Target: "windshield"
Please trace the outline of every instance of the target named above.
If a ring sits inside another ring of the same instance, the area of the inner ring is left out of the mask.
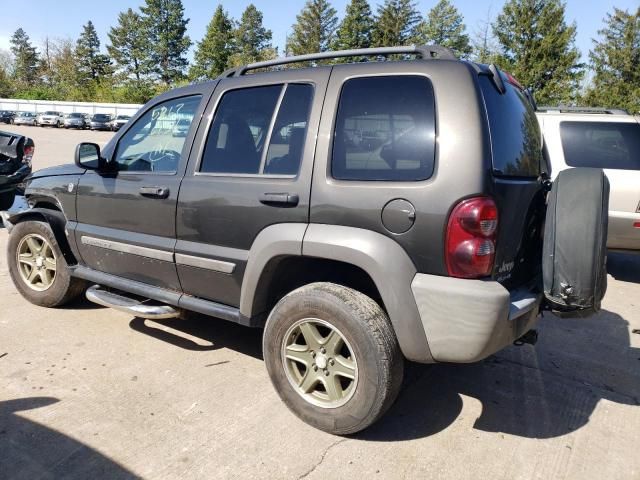
[[[68,118],[81,118],[84,116],[80,113],[72,113],[68,115]]]
[[[111,119],[109,115],[102,114],[98,114],[93,116],[93,120],[102,121]]]
[[[128,120],[131,118],[128,116],[124,115],[120,115],[116,118],[119,120]]]
[[[58,114],[58,113],[54,111],[47,111],[42,115],[46,115],[57,116]]]
[[[20,112],[18,115],[18,116],[23,117],[30,117],[34,116],[34,114],[30,112]]]

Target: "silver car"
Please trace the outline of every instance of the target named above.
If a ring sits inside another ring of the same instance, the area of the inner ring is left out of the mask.
[[[70,113],[65,116],[63,125],[65,129],[74,128],[79,129],[83,129],[87,128],[88,124],[85,114],[81,113]]]
[[[613,250],[633,250],[640,251],[640,117],[629,115],[625,111],[612,109],[553,107],[539,107],[537,115],[551,163],[553,177],[560,171],[572,167],[603,168],[610,182],[609,221],[607,247]]]
[[[24,125],[35,126],[37,123],[37,118],[35,113],[31,112],[18,112],[15,117],[13,121],[14,125]]]
[[[59,127],[63,124],[64,118],[62,113],[54,111],[47,111],[43,113],[38,115],[37,120],[37,124],[42,127],[47,126],[52,126]]]

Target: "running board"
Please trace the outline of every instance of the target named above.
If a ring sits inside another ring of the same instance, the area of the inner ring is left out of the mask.
[[[124,295],[105,290],[97,285],[95,285],[86,290],[86,298],[90,301],[94,303],[130,314],[136,317],[155,320],[174,318],[179,317],[180,311],[168,305],[154,305],[148,304],[149,300],[139,300],[128,297]]]

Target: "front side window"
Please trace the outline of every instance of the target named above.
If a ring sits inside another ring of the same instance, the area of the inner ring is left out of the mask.
[[[577,122],[563,121],[560,125],[561,140],[566,164],[572,167],[585,167],[613,169],[640,170],[640,127],[637,123],[597,122]]]
[[[342,89],[337,112],[331,163],[331,172],[333,177],[340,180],[386,181],[418,181],[430,178],[434,171],[435,157],[435,100],[431,82],[423,76],[383,76],[358,78],[346,81]]]
[[[141,172],[176,172],[179,164],[187,133],[190,127],[201,100],[200,94],[193,96],[173,99],[153,107],[140,117],[119,141],[114,161],[118,163],[118,171]]]

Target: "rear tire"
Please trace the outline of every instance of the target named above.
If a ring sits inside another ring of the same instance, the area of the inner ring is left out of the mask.
[[[355,290],[331,283],[312,283],[287,294],[273,309],[266,323],[263,340],[263,352],[268,373],[278,394],[291,411],[305,422],[321,430],[338,435],[351,434],[365,429],[381,417],[395,401],[402,383],[404,362],[394,331],[386,314],[374,300]]]
[[[82,294],[87,284],[82,280],[71,277],[68,267],[49,224],[41,221],[26,221],[17,224],[10,233],[7,251],[7,260],[10,275],[14,284],[23,297],[33,304],[46,307],[56,307],[61,306],[73,300]]]

